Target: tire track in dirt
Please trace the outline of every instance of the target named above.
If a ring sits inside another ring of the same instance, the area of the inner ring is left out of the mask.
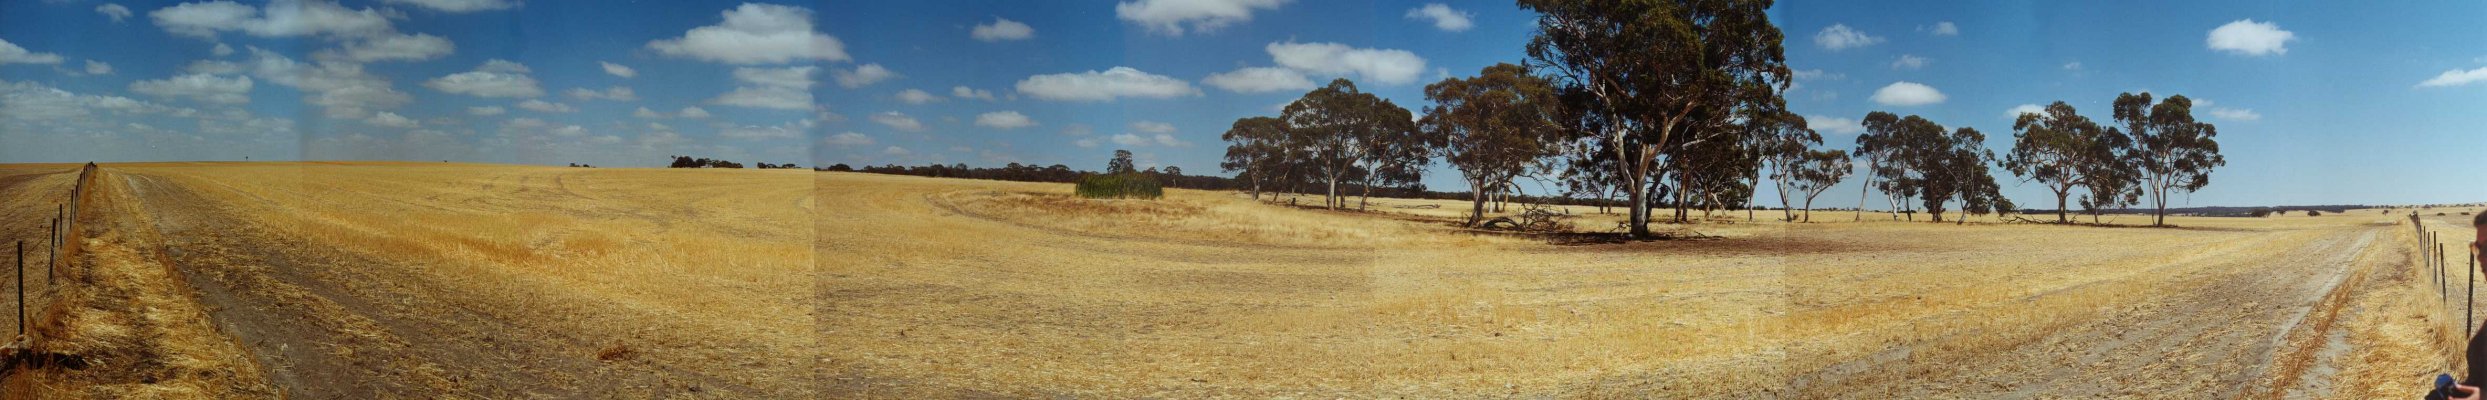
[[[211,307],[211,314],[251,350],[291,398],[374,398],[396,396],[514,398],[691,396],[766,397],[766,393],[682,367],[600,362],[594,356],[603,345],[575,333],[547,330],[500,317],[411,271],[405,266],[333,250],[323,245],[261,231],[249,220],[215,207],[215,202],[168,178],[131,174],[126,179],[162,235],[177,269]]]

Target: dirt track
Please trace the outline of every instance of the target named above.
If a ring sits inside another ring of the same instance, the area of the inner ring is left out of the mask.
[[[584,332],[571,330],[523,310],[466,293],[430,272],[443,260],[382,259],[260,227],[261,219],[238,214],[228,195],[221,198],[200,194],[201,182],[126,170],[109,170],[104,181],[124,189],[112,201],[129,202],[146,211],[119,216],[126,228],[154,230],[167,259],[209,309],[220,329],[240,341],[266,370],[268,379],[292,398],[474,397],[491,398],[768,397],[800,393],[801,386],[745,387],[730,368],[659,362],[630,362],[633,354],[606,355],[618,336],[641,332]]]

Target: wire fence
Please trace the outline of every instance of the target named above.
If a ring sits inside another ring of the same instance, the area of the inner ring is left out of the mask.
[[[43,263],[32,265],[38,270],[30,272],[28,268],[29,254],[26,249],[31,242],[24,240],[15,241],[14,281],[16,301],[15,319],[17,335],[12,345],[21,347],[27,343],[29,308],[39,310],[57,295],[59,287],[59,272],[73,262],[81,253],[81,242],[87,232],[79,218],[81,208],[89,202],[90,186],[94,184],[98,166],[88,162],[80,170],[64,201],[55,207],[55,215],[47,225],[47,236],[39,244]],[[28,281],[41,279],[42,290],[30,294]]]

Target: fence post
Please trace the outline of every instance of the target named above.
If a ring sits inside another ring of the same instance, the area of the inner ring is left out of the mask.
[[[24,241],[16,241],[16,248],[17,288],[17,311],[18,335],[23,338],[25,323],[25,301],[23,279],[23,249]]]

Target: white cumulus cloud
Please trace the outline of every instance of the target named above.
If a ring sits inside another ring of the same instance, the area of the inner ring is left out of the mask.
[[[1179,36],[1187,32],[1208,32],[1235,24],[1250,21],[1255,10],[1275,10],[1286,0],[1137,0],[1118,3],[1115,9],[1117,17],[1122,20],[1140,25],[1155,33]]]
[[[1268,44],[1265,49],[1280,66],[1307,72],[1339,76],[1352,73],[1364,79],[1387,84],[1406,84],[1415,82],[1425,70],[1426,60],[1406,50],[1386,49],[1354,48],[1339,43],[1305,43],[1281,42]]]
[[[1040,99],[1062,101],[1109,101],[1120,97],[1165,98],[1199,95],[1201,91],[1182,80],[1148,73],[1132,68],[1119,66],[1104,71],[1035,75],[1017,82],[1016,87],[1018,92]]]
[[[1814,40],[1817,45],[1823,48],[1834,51],[1867,46],[1882,42],[1883,38],[1872,36],[1842,24],[1835,24],[1821,30],[1815,35]]]
[[[835,135],[831,135],[824,139],[824,143],[833,147],[845,147],[862,146],[874,144],[875,140],[868,136],[854,132],[845,132]]]
[[[2280,29],[2274,22],[2257,22],[2251,19],[2244,19],[2225,24],[2210,31],[2206,40],[2207,46],[2213,50],[2248,56],[2259,56],[2277,54],[2283,55],[2287,52],[2286,43],[2296,39],[2294,32]]]
[[[986,101],[993,101],[997,98],[990,91],[970,88],[966,86],[954,86],[951,92],[953,97],[964,99],[974,99]]]
[[[63,61],[62,57],[56,54],[33,52],[0,38],[0,64],[10,64],[14,63],[29,64],[57,64]]]
[[[536,99],[531,99],[519,103],[517,107],[524,109],[540,112],[551,113],[563,113],[576,112],[575,108],[569,105],[561,103],[548,102]]]
[[[619,64],[608,62],[604,62],[600,61],[599,64],[604,72],[613,76],[624,78],[632,78],[636,76],[636,72],[633,68]]]
[[[108,17],[115,23],[122,23],[129,17],[133,15],[132,11],[125,6],[114,3],[109,3],[97,6],[94,10]]]
[[[244,76],[226,77],[204,74],[187,74],[160,80],[144,80],[131,83],[128,88],[133,92],[163,98],[187,98],[204,102],[226,104],[240,104],[249,102],[248,94],[254,86],[253,80]]]
[[[410,4],[442,12],[457,13],[508,9],[517,6],[516,2],[507,0],[387,0],[388,3],[397,4]]]
[[[975,119],[974,125],[1000,129],[1013,129],[1030,127],[1038,124],[1030,118],[1015,111],[999,111],[980,114]]]
[[[1886,86],[1877,90],[1870,99],[1879,104],[1890,106],[1915,106],[1935,104],[1945,101],[1947,97],[1939,91],[1932,87],[1917,83],[1901,81]]]
[[[1852,135],[1864,132],[1861,122],[1854,119],[1815,115],[1805,115],[1808,127],[1824,132],[1847,135]]]
[[[419,126],[419,123],[409,118],[390,112],[383,111],[377,113],[373,116],[362,121],[369,125],[382,127],[401,128],[415,128]]]
[[[2487,66],[2475,69],[2465,70],[2456,69],[2444,72],[2435,77],[2419,83],[2417,87],[2439,87],[2460,86],[2487,80]]]
[[[856,88],[899,77],[896,73],[878,64],[865,64],[849,70],[843,70],[833,71],[834,78],[842,87],[851,88]]]
[[[724,21],[718,25],[698,27],[688,31],[681,37],[651,41],[646,47],[664,55],[733,64],[774,64],[802,60],[816,60],[834,62],[851,60],[842,43],[836,38],[813,30],[813,14],[810,9],[792,6],[748,3],[722,13]]]
[[[495,59],[488,61],[474,70],[441,77],[425,82],[425,86],[442,92],[492,98],[525,98],[540,97],[545,93],[536,80],[528,75],[529,69],[522,65],[508,61]]]
[[[1934,25],[1930,33],[1937,36],[1956,36],[1960,33],[1956,24],[1949,21],[1943,21]]]
[[[1237,93],[1256,93],[1309,90],[1317,86],[1302,73],[1292,69],[1272,67],[1247,67],[1228,72],[1212,74],[1202,80],[1202,83]]]
[[[351,9],[328,1],[274,0],[260,8],[227,1],[184,3],[148,13],[156,25],[174,34],[213,39],[220,31],[234,31],[260,37],[292,37],[307,36],[362,37],[392,32],[391,22],[384,13],[369,8]]]
[[[1407,11],[1405,17],[1411,19],[1430,20],[1437,29],[1453,32],[1465,31],[1473,27],[1472,14],[1468,12],[1456,10],[1442,3],[1430,3],[1423,6]]]
[[[1023,23],[1003,18],[997,17],[995,21],[989,24],[980,24],[973,27],[971,31],[971,37],[979,41],[992,42],[1022,40],[1032,38],[1034,34],[1032,27]]]
[[[900,131],[917,132],[925,129],[922,123],[913,117],[895,111],[873,114],[868,118],[873,122],[878,123]]]

